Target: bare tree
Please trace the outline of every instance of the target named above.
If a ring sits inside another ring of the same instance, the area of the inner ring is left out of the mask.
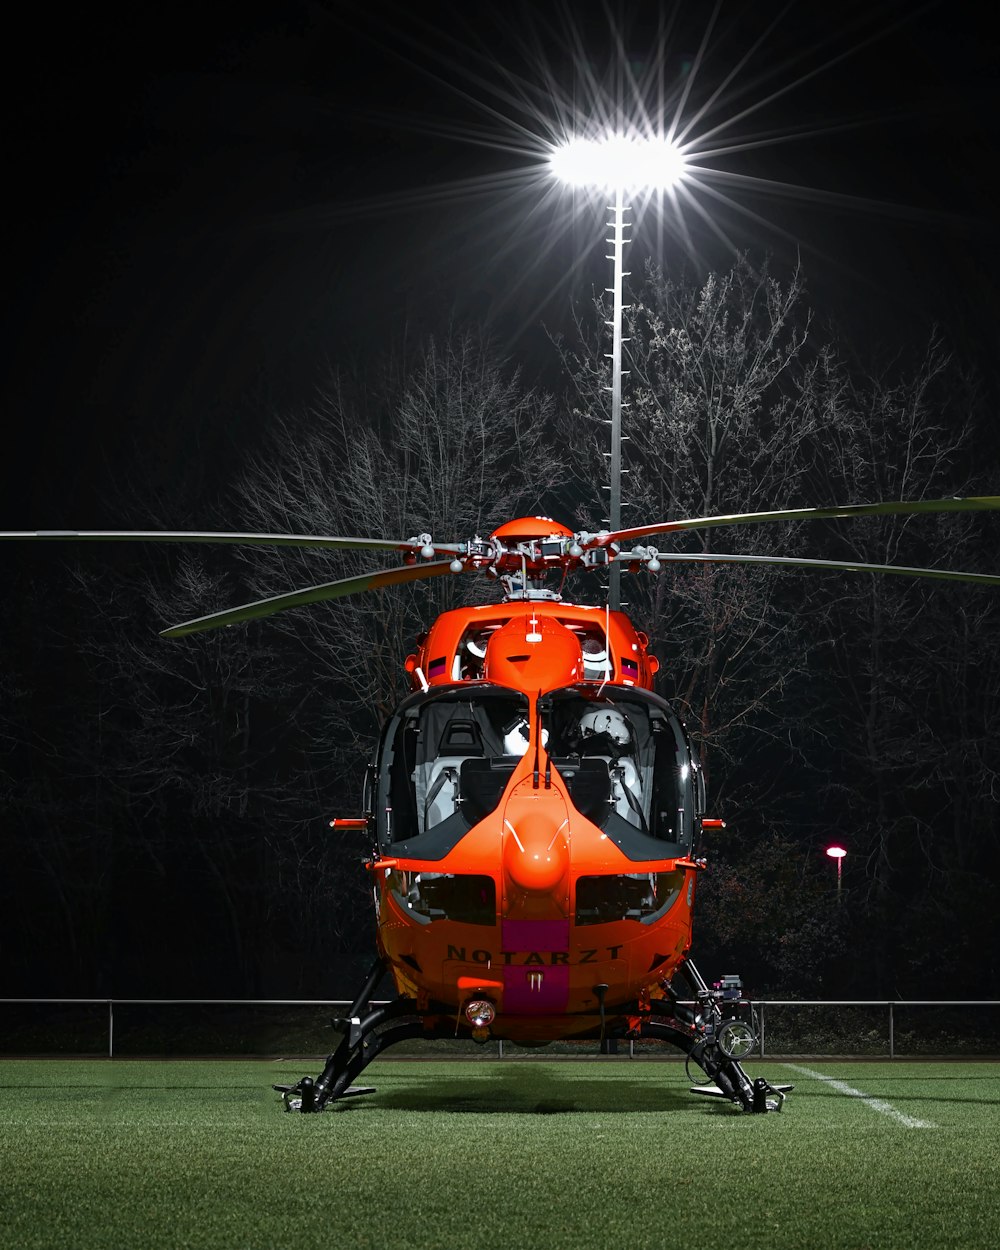
[[[302,419],[278,423],[270,447],[247,468],[233,492],[244,525],[257,529],[405,539],[424,532],[446,542],[487,535],[500,523],[523,512],[537,513],[562,475],[562,465],[550,442],[553,408],[550,397],[521,385],[517,370],[505,370],[482,338],[466,333],[426,343],[405,369],[383,373],[375,387],[359,397],[335,377]],[[292,635],[302,660],[304,681],[320,705],[314,723],[317,749],[333,764],[369,751],[379,728],[407,687],[403,664],[417,631],[441,610],[490,595],[491,589],[479,579],[455,577],[359,596],[276,618],[265,627]],[[244,575],[255,594],[273,593],[283,586],[308,585],[371,571],[375,558],[355,553],[255,552],[243,556]]]
[[[650,265],[633,297],[626,333],[630,341],[625,485],[626,523],[786,506],[806,501],[815,445],[839,398],[841,384],[828,351],[813,347],[801,271],[783,283],[742,258],[724,275],[712,275],[701,285],[675,281]],[[630,610],[653,640],[664,670],[663,684],[714,759],[733,756],[742,729],[752,724],[759,736],[775,732],[769,721],[791,678],[805,671],[808,648],[796,604],[774,574],[761,569],[674,565],[654,582],[638,577],[624,588]],[[608,380],[599,339],[604,304],[600,300],[578,327],[583,347],[563,348],[563,358],[577,397],[568,420],[583,423],[590,433],[576,465],[581,481],[600,482],[606,478],[603,388]],[[799,545],[788,525],[729,531],[700,530],[678,540],[692,550],[735,549],[745,553],[794,553]],[[598,500],[591,497],[591,509],[599,522]]]
[[[329,581],[371,568],[372,557],[283,550],[277,554],[198,547],[154,550],[146,559],[79,561],[71,590],[90,610],[90,624],[72,640],[87,688],[99,702],[98,721],[73,720],[81,790],[101,790],[103,823],[126,832],[114,851],[151,890],[150,901],[185,895],[191,908],[189,928],[225,951],[226,967],[253,993],[277,933],[307,968],[328,965],[330,953],[362,941],[368,911],[358,841],[329,834],[327,818],[357,808],[361,770],[384,720],[407,686],[403,662],[416,631],[440,610],[493,590],[476,577],[437,579],[437,585],[387,591],[170,643],[156,636],[162,626],[294,586]],[[559,458],[548,449],[553,403],[496,360],[484,339],[465,333],[426,345],[364,387],[334,379],[307,413],[275,423],[271,443],[246,464],[225,505],[212,518],[204,498],[144,503],[134,522],[144,528],[179,528],[178,508],[198,518],[195,526],[404,538],[427,531],[446,541],[485,535],[513,514],[538,511],[562,473]],[[298,959],[288,972],[289,989],[300,974]],[[82,837],[94,839],[92,822],[83,821]]]
[[[708,938],[726,946],[738,928],[758,928],[762,902],[788,873],[823,888],[816,866],[825,838],[845,838],[852,851],[844,914],[888,970],[927,958],[929,940],[963,950],[989,927],[962,914],[963,900],[975,899],[998,847],[998,612],[991,592],[862,575],[816,575],[708,565],[650,579],[643,573],[622,587],[630,609],[654,640],[663,665],[663,691],[677,701],[712,763],[714,806],[739,828],[739,839],[719,834],[719,871],[704,882]],[[781,282],[742,259],[728,272],[700,283],[676,282],[650,267],[635,289],[626,335],[631,337],[623,494],[628,522],[777,508],[975,493],[974,447],[968,415],[976,407],[975,391],[936,337],[913,364],[870,370],[851,362],[829,333],[821,339],[808,310],[800,272]],[[847,523],[719,528],[670,537],[671,549],[791,555],[994,571],[983,518],[947,516]],[[580,486],[607,480],[602,300],[578,321],[579,344],[561,347],[574,395],[564,423],[584,423],[591,432],[575,463]],[[788,985],[797,959],[822,972],[818,955],[843,921],[787,902],[773,916],[770,969]],[[602,521],[601,498],[591,490],[588,503],[595,524]],[[776,876],[783,855],[792,861]]]
[[[850,760],[850,785],[836,782],[842,812],[867,860],[869,881],[878,889],[907,872],[942,874],[975,866],[984,836],[996,843],[995,810],[1000,762],[997,747],[999,681],[997,648],[1000,619],[994,594],[978,589],[909,582],[903,579],[857,578],[825,588],[824,627],[832,642],[823,688],[829,692],[824,717],[842,760]],[[827,439],[823,484],[830,498],[851,490],[856,497],[916,498],[975,493],[972,424],[976,395],[936,336],[914,368],[896,364],[853,386],[840,422]],[[983,518],[901,517],[826,531],[819,536],[822,553],[840,558],[990,571]]]

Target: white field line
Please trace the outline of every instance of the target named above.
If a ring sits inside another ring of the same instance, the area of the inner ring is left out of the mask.
[[[811,1069],[797,1064],[788,1063],[785,1066],[800,1074],[820,1081],[843,1094],[861,1099],[870,1108],[891,1118],[908,1128],[935,1128],[934,1123],[909,1116],[897,1109],[888,1102],[865,1093],[842,1082]]]

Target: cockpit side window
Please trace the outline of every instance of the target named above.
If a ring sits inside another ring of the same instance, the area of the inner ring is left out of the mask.
[[[380,762],[376,812],[382,841],[392,841],[405,836],[417,826],[417,812],[412,777],[416,762],[419,733],[419,724],[416,712],[412,711],[402,716],[397,716],[390,724],[383,740]]]

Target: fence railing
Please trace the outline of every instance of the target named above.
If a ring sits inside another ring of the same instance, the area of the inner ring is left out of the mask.
[[[877,1011],[884,1014],[879,1044],[886,1043],[882,1053],[891,1059],[897,1058],[898,1013],[905,1009],[937,1009],[949,1012],[947,1037],[953,1040],[937,1053],[950,1053],[955,1050],[956,1031],[969,1023],[969,1009],[1000,1008],[1000,1000],[814,1000],[756,999],[753,1003],[758,1041],[754,1053],[762,1058],[767,1057],[769,1033],[777,1009],[799,1012],[808,1009]],[[281,1008],[343,1009],[350,1005],[349,999],[226,999],[186,998],[36,998],[0,998],[0,1006],[55,1007],[89,1006],[104,1009],[106,1016],[106,1053],[108,1058],[115,1058],[116,1009],[136,1007]],[[801,1043],[801,1039],[831,1036],[837,1041],[837,1029],[825,1035],[817,1025],[809,1035],[786,1025],[784,1042],[779,1028],[778,1046],[785,1049],[772,1050],[772,1054],[817,1053]],[[1000,1021],[1000,1017],[985,1028],[986,1052],[1000,1054]],[[875,1035],[870,1028],[865,1035],[866,1053],[873,1053],[869,1047],[876,1044]],[[824,1046],[825,1053],[844,1054],[857,1053],[857,1049],[837,1050]],[[630,1040],[628,1052],[631,1057],[637,1053],[636,1043]],[[504,1058],[504,1043],[499,1040],[497,1054]],[[789,1051],[789,1034],[799,1042]],[[846,1040],[841,1022],[840,1042]],[[378,1005],[387,1000],[375,1000],[372,1005]]]
[[[765,1057],[767,1008],[783,1007],[796,1009],[813,1007],[832,1008],[885,1008],[887,1013],[887,1032],[888,1054],[890,1058],[896,1058],[896,1011],[902,1008],[936,1008],[955,1009],[1000,1007],[1000,1000],[780,1000],[755,1000],[753,1006],[757,1016],[758,1050],[760,1057]]]

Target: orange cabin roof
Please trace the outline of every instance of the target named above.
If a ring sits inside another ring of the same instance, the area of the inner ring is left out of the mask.
[[[454,609],[439,616],[406,664],[415,690],[425,682],[431,686],[486,679],[493,683],[533,693],[587,680],[651,689],[659,661],[647,654],[648,640],[622,612],[608,612],[605,608],[548,601],[512,601],[504,603]]]

